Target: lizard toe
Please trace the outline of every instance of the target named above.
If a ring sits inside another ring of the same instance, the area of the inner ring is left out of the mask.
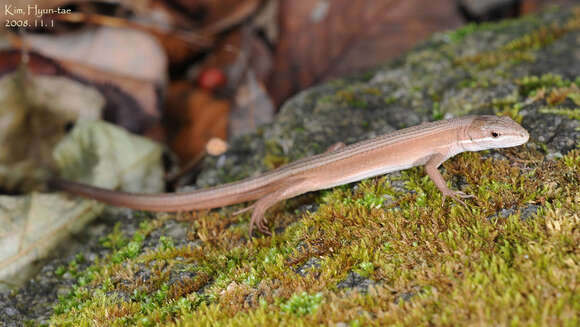
[[[261,221],[258,226],[259,229],[262,233],[267,235],[271,235],[271,233],[267,227],[264,223],[265,222]]]
[[[475,196],[459,191],[453,191],[449,190],[449,192],[444,192],[443,194],[442,203],[442,207],[444,204],[447,196],[460,203],[465,206],[467,206],[467,204],[461,199],[466,198],[472,198]]]

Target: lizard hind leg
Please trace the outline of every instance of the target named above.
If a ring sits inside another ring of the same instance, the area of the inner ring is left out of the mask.
[[[255,203],[250,205],[245,208],[243,208],[232,213],[234,214],[231,215],[236,216],[237,216],[249,211],[253,210],[255,205]]]
[[[249,227],[250,238],[255,225],[259,231],[267,235],[271,235],[271,234],[266,225],[265,212],[271,207],[278,202],[307,192],[310,190],[303,179],[292,183],[283,185],[281,188],[269,194],[258,200],[252,205],[253,209]]]

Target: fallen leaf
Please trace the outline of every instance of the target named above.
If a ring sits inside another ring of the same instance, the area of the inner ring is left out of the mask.
[[[78,63],[65,60],[58,61],[31,51],[28,55],[27,69],[34,75],[47,75],[67,78],[74,82],[96,89],[105,99],[105,104],[100,117],[121,126],[134,133],[141,134],[147,133],[161,120],[160,105],[159,89],[155,84],[148,81],[135,79],[130,77],[99,70]],[[0,75],[16,70],[22,62],[22,52],[15,50],[0,51]]]
[[[74,33],[58,34],[25,34],[22,39],[34,50],[49,57],[76,62],[99,70],[150,82],[159,85],[164,85],[167,73],[167,61],[164,51],[154,37],[142,32],[121,28],[100,27],[98,28],[86,28]]]
[[[30,73],[25,69],[21,69],[14,72],[4,74],[0,81],[0,188],[6,192],[25,192],[36,189],[43,184],[45,178],[49,175],[53,166],[51,153],[54,147],[62,138],[65,132],[65,126],[81,117],[97,119],[100,115],[106,101],[97,90],[62,76],[34,75]]]
[[[280,7],[280,36],[280,41],[276,48],[276,67],[267,86],[277,105],[281,104],[287,97],[309,86],[326,80],[369,69],[397,56],[414,46],[418,41],[426,38],[435,31],[451,29],[459,26],[463,23],[456,9],[455,0],[429,1],[416,0],[404,1],[388,0],[376,1],[325,0],[308,1],[282,1]]]
[[[99,120],[85,120],[78,120],[73,129],[54,149],[55,169],[60,171],[60,176],[77,181],[87,182],[98,186],[136,192],[161,192],[164,188],[161,146],[142,137],[132,135],[123,129]],[[51,194],[32,192],[26,195],[12,196],[0,195],[0,290],[17,286],[28,279],[32,271],[30,263],[47,255],[62,240],[79,229],[102,212],[104,206],[97,202],[63,194]]]
[[[57,194],[32,193],[27,195],[15,196],[0,195],[0,291],[16,287],[27,281],[34,272],[30,264],[34,261],[46,256],[63,239],[72,233],[77,231],[101,212],[104,207],[100,204],[88,202],[80,202],[75,199],[69,199]]]
[[[172,137],[171,143],[171,149],[179,156],[183,163],[187,162],[198,154],[203,152],[208,141],[213,137],[217,137],[226,140],[228,124],[228,117],[230,106],[228,101],[215,98],[209,93],[204,91],[196,90],[188,94],[185,106],[187,112],[186,119],[180,121],[181,125],[178,132]]]
[[[74,128],[54,149],[53,157],[61,177],[101,187],[133,192],[160,192],[164,190],[162,158],[162,146],[145,138],[134,135],[121,128],[103,121],[81,119],[76,123]]]

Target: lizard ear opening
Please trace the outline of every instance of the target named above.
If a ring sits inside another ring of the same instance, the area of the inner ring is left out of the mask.
[[[500,134],[497,132],[493,131],[492,133],[491,131],[491,135],[494,139],[495,138],[499,137]]]

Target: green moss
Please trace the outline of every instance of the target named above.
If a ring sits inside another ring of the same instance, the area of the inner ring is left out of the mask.
[[[455,60],[454,63],[458,65],[468,65],[475,64],[480,69],[485,69],[495,67],[505,63],[512,65],[518,64],[522,62],[533,62],[535,59],[534,53],[527,51],[511,51],[501,50],[499,51],[491,52],[462,57]]]
[[[273,140],[266,141],[266,155],[263,160],[263,164],[269,169],[274,169],[279,167],[289,162],[290,159],[285,155],[282,146]]]
[[[514,65],[523,62],[533,62],[535,58],[534,52],[547,46],[556,40],[561,38],[570,32],[580,29],[580,14],[576,13],[567,21],[562,24],[552,24],[548,26],[542,26],[530,33],[521,36],[512,40],[503,46],[496,50],[461,57],[454,60],[455,65],[475,65],[480,69],[494,68],[502,64]],[[460,30],[458,35],[450,35],[450,37],[460,39],[476,30],[473,26],[467,25],[464,32]]]
[[[283,312],[290,313],[297,316],[302,316],[310,314],[315,313],[323,299],[322,293],[318,293],[311,295],[305,292],[300,293],[302,294],[294,294],[289,300],[279,306]]]
[[[364,73],[361,75],[361,80],[366,81],[370,81],[374,76],[375,75],[373,71],[369,71]]]
[[[177,246],[167,237],[158,238],[159,246],[133,256],[123,255],[123,263],[113,263],[117,253],[124,253],[131,242],[136,242],[163,225],[168,216],[153,221],[144,229],[139,229],[126,245],[83,274],[91,277],[74,287],[69,295],[61,297],[51,322],[56,325],[169,325],[174,322],[179,326],[207,325],[282,324],[318,325],[342,322],[365,325],[382,325],[396,323],[404,325],[440,324],[535,324],[576,325],[579,299],[572,279],[580,273],[575,249],[580,239],[578,232],[580,151],[573,151],[554,163],[546,162],[538,154],[522,149],[506,151],[525,160],[527,168],[523,169],[507,161],[485,158],[479,153],[466,153],[444,163],[446,180],[453,181],[452,176],[463,176],[464,190],[476,196],[464,206],[449,200],[442,206],[440,192],[420,168],[407,170],[390,181],[385,178],[364,180],[354,189],[344,186],[324,192],[317,212],[294,215],[276,210],[269,213],[270,221],[286,230],[271,237],[246,238],[248,215],[234,217],[212,213],[181,217],[182,222],[191,222],[191,232],[204,241],[198,247]],[[367,293],[339,289],[335,286],[347,277],[349,270],[377,282]],[[171,285],[168,271],[185,264],[194,275]],[[533,217],[521,220],[524,210],[531,202],[541,206]],[[150,279],[130,278],[130,274],[142,270],[143,265],[152,269]],[[299,269],[313,258],[319,263],[298,274]],[[515,208],[506,218],[495,214],[505,208]],[[387,197],[396,200],[386,208],[383,203]],[[129,301],[114,294],[130,293]],[[391,185],[404,183],[406,190]],[[119,238],[115,231],[108,239]]]
[[[396,102],[397,98],[394,96],[388,96],[384,98],[384,103],[388,105],[393,103]]]
[[[565,25],[561,26],[553,24],[547,27],[543,26],[531,33],[511,41],[502,47],[502,50],[509,51],[514,51],[537,50],[542,48],[550,44],[575,28],[569,28]]]
[[[478,25],[475,23],[471,23],[453,31],[448,32],[447,35],[452,42],[458,42],[462,40],[468,35],[469,35],[478,30]]]
[[[443,119],[444,118],[444,114],[442,110],[440,108],[440,103],[438,102],[434,102],[433,105],[432,114],[432,118],[434,121]]]
[[[355,270],[358,274],[364,277],[368,277],[371,276],[374,271],[374,265],[372,262],[366,261],[365,262],[361,262]]]
[[[580,270],[577,246],[580,242],[580,148],[553,162],[527,147],[496,151],[501,155],[486,153],[464,153],[445,162],[441,170],[450,187],[475,195],[461,204],[443,196],[421,168],[413,168],[386,178],[376,178],[298,197],[276,205],[266,215],[274,235],[247,238],[249,214],[231,215],[242,206],[205,212],[162,215],[141,225],[134,235],[124,235],[117,227],[101,243],[111,249],[111,254],[82,271],[82,255],[56,271],[59,276],[70,272],[78,281],[68,294],[61,296],[51,319],[52,325],[173,326],[331,325],[342,323],[353,326],[480,325],[550,325],[575,326],[579,324],[580,299],[576,286]],[[520,120],[518,113],[528,100],[524,97],[544,95],[545,100],[555,90],[555,101],[563,96],[573,102],[575,93],[564,90],[580,83],[568,81],[556,74],[519,79],[517,93],[490,101],[485,105]],[[552,41],[550,27],[542,32],[530,32],[528,38],[519,37],[500,50],[509,55],[531,53]],[[322,100],[356,107],[357,99],[374,99],[376,92],[338,82],[343,90]],[[431,102],[433,118],[442,117],[438,92],[417,85],[412,96],[429,111]],[[496,82],[497,75],[512,84],[512,72],[498,68],[491,77],[473,74],[465,79],[467,87],[483,88]],[[274,142],[266,145],[265,165],[273,168],[288,161],[281,145]],[[172,239],[163,234],[168,220],[184,225],[187,240]],[[353,272],[372,284],[367,290],[342,288]],[[385,103],[412,103],[407,94],[383,99]],[[458,40],[485,27],[476,26],[456,34]],[[493,53],[481,60],[502,61],[502,54]]]
[[[334,98],[332,95],[325,95],[318,99],[319,104],[320,103],[332,103]]]
[[[128,242],[127,245],[115,252],[112,258],[112,263],[120,263],[127,259],[131,259],[136,257],[140,252],[143,239],[143,234],[136,233],[132,241]]]
[[[525,21],[526,22],[537,24],[537,17],[533,15],[528,15],[524,17],[517,19],[505,19],[501,21],[497,22],[471,23],[467,24],[460,28],[446,33],[450,41],[454,43],[459,43],[466,37],[481,31],[496,31],[511,27],[515,25],[520,24]]]
[[[562,115],[566,116],[571,119],[580,120],[580,107],[571,109],[565,108],[544,107],[539,109],[539,112],[546,114],[553,114]]]
[[[115,225],[112,233],[100,239],[100,243],[105,247],[116,251],[125,246],[126,246],[129,241],[123,234],[121,230],[121,225],[119,221]]]
[[[541,76],[527,76],[520,79],[517,82],[520,88],[520,93],[525,96],[535,95],[532,93],[543,88],[566,87],[570,86],[571,82],[564,79],[559,75],[549,73]]]
[[[576,92],[575,93],[571,93],[567,95],[567,98],[571,99],[576,105],[580,106],[580,93]]]
[[[353,91],[349,90],[339,90],[336,94],[337,98],[339,99],[343,102],[355,108],[360,108],[364,109],[367,108],[368,104],[366,100],[362,96],[358,95]],[[364,90],[373,90],[370,88],[368,88]]]

